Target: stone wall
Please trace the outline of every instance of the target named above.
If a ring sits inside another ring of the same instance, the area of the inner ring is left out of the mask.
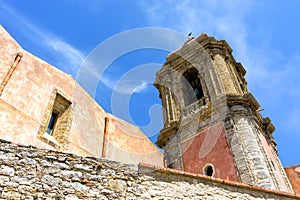
[[[138,165],[128,165],[103,159],[98,159],[91,157],[81,157],[74,154],[70,154],[49,150],[40,149],[30,146],[19,145],[2,140],[0,140],[0,199],[223,199],[300,199],[300,196],[296,196],[291,194],[268,190],[239,183],[234,183],[193,174],[167,169],[160,169],[142,164]]]

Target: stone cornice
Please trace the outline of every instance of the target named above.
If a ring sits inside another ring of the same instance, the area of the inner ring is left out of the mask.
[[[266,136],[271,137],[272,134],[275,130],[275,128],[271,121],[269,117],[263,118],[259,112],[259,108],[260,106],[255,97],[250,93],[243,95],[227,95],[226,97],[228,106],[231,107],[237,105],[249,107],[252,111],[253,115],[254,116],[256,121],[262,129],[265,132]],[[246,112],[248,111],[244,111],[248,114],[250,114]]]
[[[174,134],[176,134],[176,133],[178,129],[178,123],[176,122],[172,122],[174,123],[169,124],[169,126],[165,126],[160,132],[160,134],[157,139],[156,144],[161,148],[163,148],[166,144],[170,137]]]
[[[256,112],[260,106],[256,99],[255,98],[251,93],[247,93],[249,94],[241,95],[226,95],[226,100],[227,104],[229,107],[237,105],[245,106],[249,106],[253,112]]]

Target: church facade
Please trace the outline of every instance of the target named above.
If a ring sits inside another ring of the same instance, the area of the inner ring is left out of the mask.
[[[20,144],[30,145],[45,149],[91,157],[103,158],[129,164],[148,163],[166,172],[174,170],[179,177],[181,172],[186,175],[191,174],[202,176],[207,180],[211,177],[214,181],[222,180],[233,185],[237,182],[250,186],[257,186],[266,190],[279,191],[290,194],[299,191],[299,167],[293,167],[284,170],[278,156],[276,145],[272,133],[275,129],[270,119],[262,117],[260,113],[260,107],[254,96],[248,90],[245,78],[246,71],[241,64],[235,61],[230,47],[224,40],[219,41],[212,37],[203,34],[196,38],[191,38],[179,49],[168,55],[166,62],[158,73],[154,84],[159,90],[163,108],[164,124],[157,141],[157,145],[164,149],[164,154],[143,134],[139,128],[105,112],[71,76],[57,69],[26,51],[0,26],[0,130],[0,139]]]

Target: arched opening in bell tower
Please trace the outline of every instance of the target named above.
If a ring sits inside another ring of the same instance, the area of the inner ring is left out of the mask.
[[[204,95],[200,80],[198,76],[199,73],[197,69],[193,67],[186,70],[183,74],[183,82],[182,80],[183,85],[182,90],[183,88],[183,95],[185,107],[197,101],[203,97],[204,97]]]

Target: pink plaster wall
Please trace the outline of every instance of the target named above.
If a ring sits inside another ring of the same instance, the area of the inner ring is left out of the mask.
[[[115,117],[116,116],[108,115],[109,120],[108,125],[107,141],[106,156],[111,157],[126,163],[126,160],[135,160],[136,163],[138,163],[138,160],[143,160],[149,163],[153,163],[154,165],[162,167],[163,165],[163,159],[162,154],[142,132],[139,128],[133,125]]]
[[[270,147],[265,138],[261,133],[259,136],[262,143],[267,154],[269,159],[271,159],[272,163],[271,165],[273,165],[275,169],[275,173],[273,174],[277,177],[276,178],[280,184],[281,188],[282,186],[282,191],[286,191],[288,192],[289,190],[285,182],[280,169],[280,166],[277,165],[276,159]],[[280,162],[279,160],[278,158],[278,162]],[[281,167],[282,165],[280,163]]]
[[[228,180],[235,181],[239,181],[233,158],[225,136],[225,132],[222,124],[217,124],[207,130],[202,132],[186,141],[182,143],[183,162],[185,171],[199,174],[203,174],[203,169],[206,164],[213,164],[215,173],[214,173],[213,177]]]
[[[285,171],[289,179],[294,191],[297,195],[300,195],[300,165],[296,165],[294,166],[287,167],[286,166]]]
[[[68,139],[69,145],[66,151],[79,154],[85,156],[101,157],[103,152],[104,124],[105,118],[108,117],[112,119],[108,128],[109,137],[107,141],[106,158],[127,163],[134,163],[143,162],[162,166],[162,154],[138,128],[111,115],[106,113],[72,77],[22,49],[12,37],[0,25],[0,83],[15,60],[16,53],[21,52],[23,56],[20,62],[6,86],[0,99],[0,138],[8,140],[13,142],[32,145],[43,148],[54,149],[53,147],[38,139],[37,134],[54,88],[58,90],[64,97],[72,102],[71,106],[73,113],[72,119],[73,119]]]

